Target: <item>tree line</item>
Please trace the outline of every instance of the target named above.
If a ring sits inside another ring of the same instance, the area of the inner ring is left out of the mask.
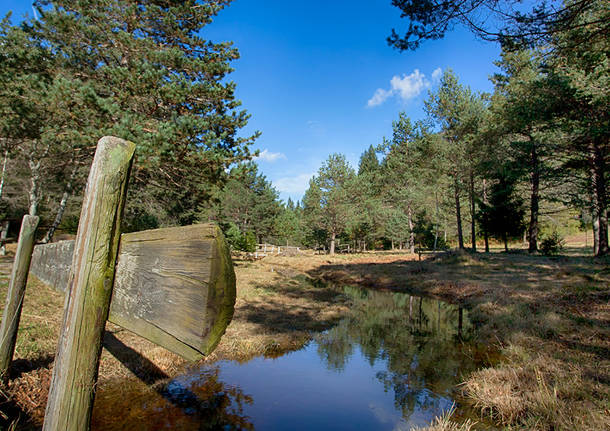
[[[511,2],[479,2],[476,8],[488,8],[505,21],[497,31],[476,24],[473,31],[483,38],[502,42],[502,57],[495,63],[501,71],[490,78],[495,87],[492,94],[477,93],[461,83],[452,70],[446,70],[437,89],[430,92],[424,104],[424,120],[414,121],[401,112],[392,124],[392,136],[369,148],[362,154],[357,170],[348,164],[344,155],[331,154],[312,179],[301,203],[271,204],[272,200],[255,199],[259,205],[268,205],[265,211],[250,211],[252,228],[239,224],[234,211],[226,211],[225,220],[240,228],[254,232],[257,240],[265,239],[323,248],[334,254],[338,242],[362,250],[369,248],[443,248],[450,244],[477,251],[477,241],[488,252],[490,237],[502,243],[507,251],[510,239],[523,238],[530,252],[552,252],[561,246],[560,231],[566,228],[592,228],[594,254],[608,254],[608,202],[609,116],[609,65],[608,11],[603,2],[589,0],[585,2],[565,2],[559,10],[554,5],[542,5],[527,13],[512,9]],[[424,40],[442,37],[452,20],[467,20],[478,11],[465,11],[447,2],[401,2],[393,2],[412,22],[423,21],[427,26],[411,26],[404,38],[395,34],[387,41],[399,49],[415,49]],[[277,221],[269,224],[264,217],[254,217],[254,212],[268,215]],[[277,194],[270,183],[265,183],[270,191],[266,195]]]
[[[576,59],[558,49],[550,54],[532,50],[504,51],[497,64],[502,71],[491,78],[495,87],[493,94],[480,94],[463,85],[451,70],[445,71],[438,88],[430,93],[424,103],[426,117],[415,123],[402,112],[394,122],[392,137],[362,153],[357,173],[339,154],[331,155],[312,180],[303,200],[303,214],[308,223],[324,232],[332,254],[336,237],[342,234],[362,248],[382,243],[403,244],[413,251],[416,246],[435,248],[445,245],[447,230],[459,249],[464,249],[469,241],[471,250],[477,251],[477,240],[482,239],[487,252],[490,237],[501,241],[508,250],[508,240],[525,235],[530,253],[539,251],[541,217],[567,211],[584,227],[591,225],[594,235],[594,252],[598,255],[608,254],[607,190],[608,172],[608,119],[607,62],[601,70],[586,74]],[[558,235],[552,227],[544,234],[547,240]],[[594,53],[594,43],[587,48]]]
[[[219,222],[234,248],[250,250],[260,241],[324,248],[331,252],[346,245],[361,250],[373,248],[441,248],[454,244],[460,248],[489,248],[490,237],[508,246],[510,239],[525,237],[530,252],[537,252],[545,242],[557,242],[558,232],[544,220],[563,218],[555,224],[590,226],[594,234],[594,253],[608,254],[609,73],[607,11],[602,1],[587,0],[578,11],[568,1],[562,13],[571,14],[561,23],[539,21],[544,37],[536,38],[532,29],[507,38],[507,33],[487,33],[504,43],[492,94],[477,93],[461,83],[452,70],[446,70],[439,84],[425,99],[423,120],[414,121],[401,112],[393,122],[392,135],[367,148],[355,170],[341,154],[331,154],[312,179],[301,202],[282,202],[276,189],[258,170],[249,148],[259,134],[241,138],[238,132],[249,118],[234,96],[235,84],[226,79],[239,52],[228,42],[217,43],[203,39],[204,28],[229,1],[164,2],[155,0],[95,2],[37,0],[35,4],[41,18],[13,25],[7,16],[0,25],[0,142],[3,166],[0,195],[4,220],[25,212],[41,215],[48,228],[45,240],[50,240],[56,228],[74,229],[78,221],[79,198],[97,138],[105,134],[116,134],[139,144],[123,230],[134,230],[211,220]],[[416,45],[396,36],[393,43],[398,49],[410,49],[435,34],[415,32]],[[431,17],[448,25],[454,17],[430,5]],[[422,11],[411,10],[416,2],[394,2],[397,6],[426,20]]]

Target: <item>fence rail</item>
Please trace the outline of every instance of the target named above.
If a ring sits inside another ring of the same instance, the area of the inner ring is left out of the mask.
[[[302,252],[301,247],[291,246],[282,246],[266,243],[260,243],[262,244],[257,244],[256,249],[253,253],[249,254],[256,259],[264,258],[270,255],[282,255],[280,254],[289,255],[299,254]]]

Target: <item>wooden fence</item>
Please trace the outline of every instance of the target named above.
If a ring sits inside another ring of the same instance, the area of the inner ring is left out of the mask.
[[[43,427],[44,431],[81,431],[89,428],[98,370],[102,336],[107,319],[189,359],[196,359],[213,351],[232,318],[235,300],[235,277],[228,247],[219,228],[210,224],[147,231],[121,235],[119,231],[135,144],[114,137],[104,137],[99,142],[87,183],[76,240],[32,247],[38,217],[24,216],[0,333],[0,374],[6,378],[14,347],[29,268],[44,281],[67,293],[64,314]]]
[[[301,253],[301,248],[292,246],[281,246],[266,243],[258,244],[254,253],[251,255],[256,259],[262,258],[271,255],[276,255],[285,254],[292,255]]]

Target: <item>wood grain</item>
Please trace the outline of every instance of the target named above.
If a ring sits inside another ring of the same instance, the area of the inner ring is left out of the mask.
[[[121,235],[120,246],[109,316],[108,320],[190,360],[196,360],[213,351],[231,320],[235,301],[235,277],[228,247],[220,229],[214,223],[159,229]],[[58,243],[36,246],[31,267],[31,272],[44,282],[64,292],[73,248],[68,240]]]

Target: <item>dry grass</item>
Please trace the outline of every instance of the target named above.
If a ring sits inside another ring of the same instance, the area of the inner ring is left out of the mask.
[[[332,326],[346,313],[348,305],[346,299],[333,285],[355,284],[376,289],[408,292],[445,299],[465,306],[484,340],[499,346],[504,358],[498,365],[466,376],[463,386],[464,397],[500,426],[516,429],[610,430],[610,261],[580,256],[576,249],[566,256],[550,257],[500,253],[484,254],[453,253],[422,257],[401,253],[373,253],[333,256],[311,255],[294,257],[272,256],[256,262],[238,259],[235,263],[238,294],[234,318],[218,348],[206,361],[211,362],[221,359],[247,360],[258,355],[274,356],[302,346],[312,333]],[[23,423],[39,424],[44,408],[63,304],[61,296],[34,280],[30,280],[26,297],[13,374],[8,393],[24,418]],[[150,384],[180,372],[186,365],[182,359],[114,325],[107,326],[120,360],[104,349],[101,362],[98,398],[103,400],[105,387],[116,387],[116,382],[134,382],[131,391],[150,391]],[[432,425],[432,430],[465,430],[447,417]],[[1,296],[6,290],[6,275],[11,263],[6,259],[0,263]],[[0,410],[10,412],[10,406],[0,405]]]
[[[521,361],[509,362],[494,368],[484,369],[474,373],[464,384],[465,392],[481,410],[483,414],[504,425],[518,424],[528,429],[564,429],[568,430],[585,429],[591,430],[596,429],[602,430],[610,428],[610,418],[603,409],[595,408],[595,401],[591,396],[589,385],[579,366],[575,365],[569,366],[547,355],[541,354],[538,358],[526,363]]]
[[[411,431],[472,431],[476,423],[469,420],[459,423],[452,421],[451,418],[454,412],[454,407],[441,416],[436,418],[431,424],[425,427],[419,427],[411,428]]]

